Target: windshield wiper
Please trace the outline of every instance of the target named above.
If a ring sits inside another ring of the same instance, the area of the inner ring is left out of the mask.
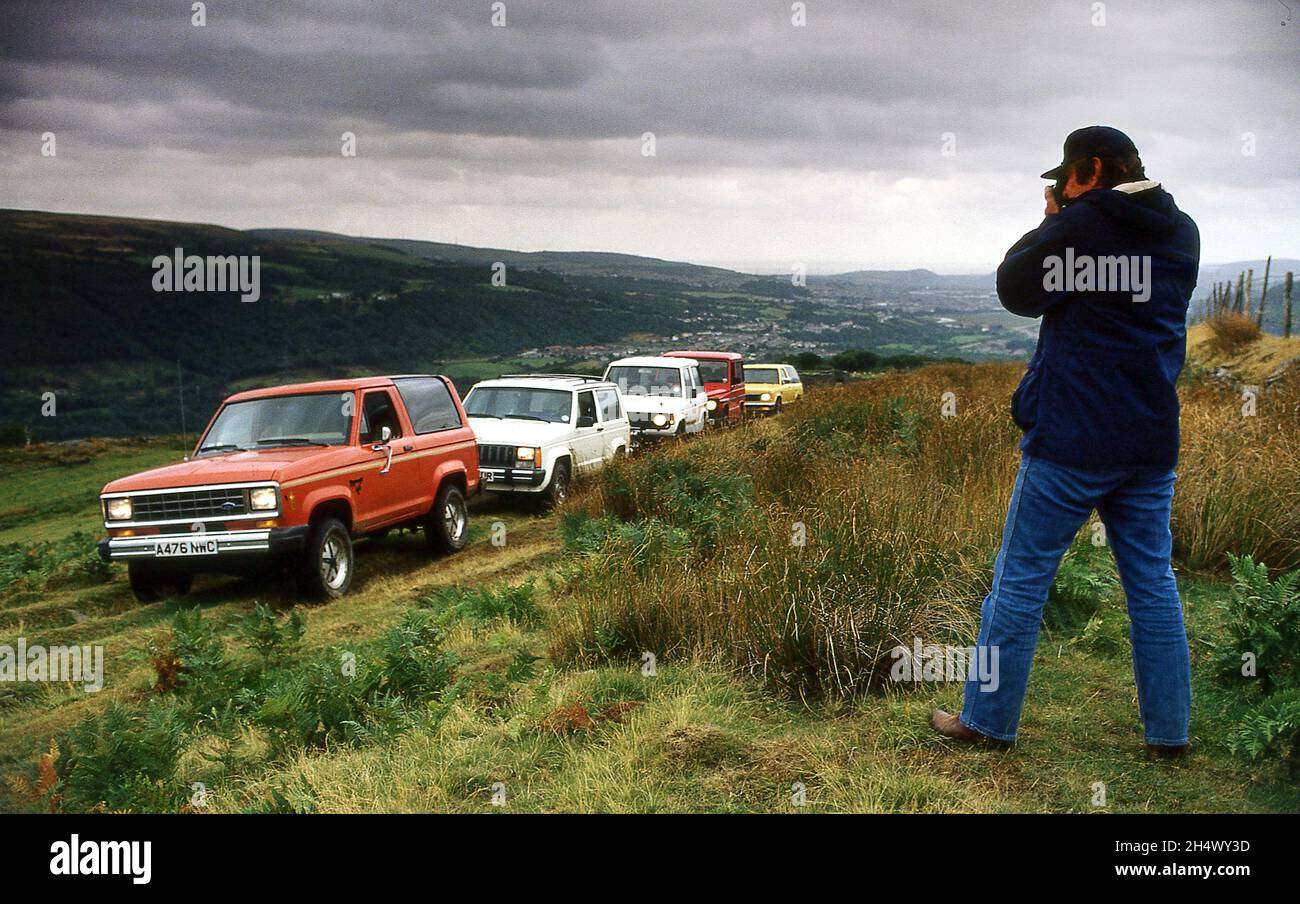
[[[329,444],[302,437],[277,437],[257,440],[256,445],[285,445],[283,446],[296,445],[326,446]]]
[[[467,415],[472,418],[479,417],[492,417],[496,419],[503,419],[502,416],[488,413],[467,412]]]
[[[519,419],[526,419],[538,421],[546,423],[552,423],[545,418],[535,416],[527,414],[511,414],[505,416],[506,418]]]
[[[242,447],[236,444],[228,443],[216,443],[200,447],[197,452],[202,453],[211,451],[230,450],[242,450]]]

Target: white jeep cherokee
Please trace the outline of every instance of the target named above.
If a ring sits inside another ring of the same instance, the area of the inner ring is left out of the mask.
[[[633,432],[646,437],[678,436],[702,431],[706,424],[707,394],[700,374],[698,361],[690,358],[645,356],[620,359],[611,363],[605,373],[605,379],[616,385],[621,392]]]
[[[474,384],[463,403],[478,443],[482,488],[487,491],[538,494],[554,505],[565,501],[573,478],[599,469],[616,456],[630,449],[630,427],[617,386],[590,376],[558,374],[507,375]]]

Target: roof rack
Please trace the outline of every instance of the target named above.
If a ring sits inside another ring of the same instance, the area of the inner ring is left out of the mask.
[[[584,382],[606,382],[603,377],[599,377],[586,374],[548,373],[516,373],[514,374],[502,374],[496,379],[507,379],[511,378],[522,379],[538,378],[543,379],[575,379]]]

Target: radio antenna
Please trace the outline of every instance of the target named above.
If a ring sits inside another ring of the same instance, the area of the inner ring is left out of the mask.
[[[186,436],[186,427],[183,388],[183,383],[181,365],[179,359],[177,359],[177,373],[181,436],[183,446],[187,447]]]

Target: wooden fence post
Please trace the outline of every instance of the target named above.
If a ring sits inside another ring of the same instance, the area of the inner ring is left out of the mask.
[[[1289,271],[1285,274],[1284,291],[1284,338],[1289,338],[1291,334],[1292,320],[1292,293],[1293,273]]]
[[[1263,322],[1271,265],[1271,254],[1267,258],[1257,320],[1257,324],[1263,329]]]
[[[1245,274],[1243,271],[1239,276],[1237,283],[1233,311],[1235,313],[1241,313],[1244,296]]]

